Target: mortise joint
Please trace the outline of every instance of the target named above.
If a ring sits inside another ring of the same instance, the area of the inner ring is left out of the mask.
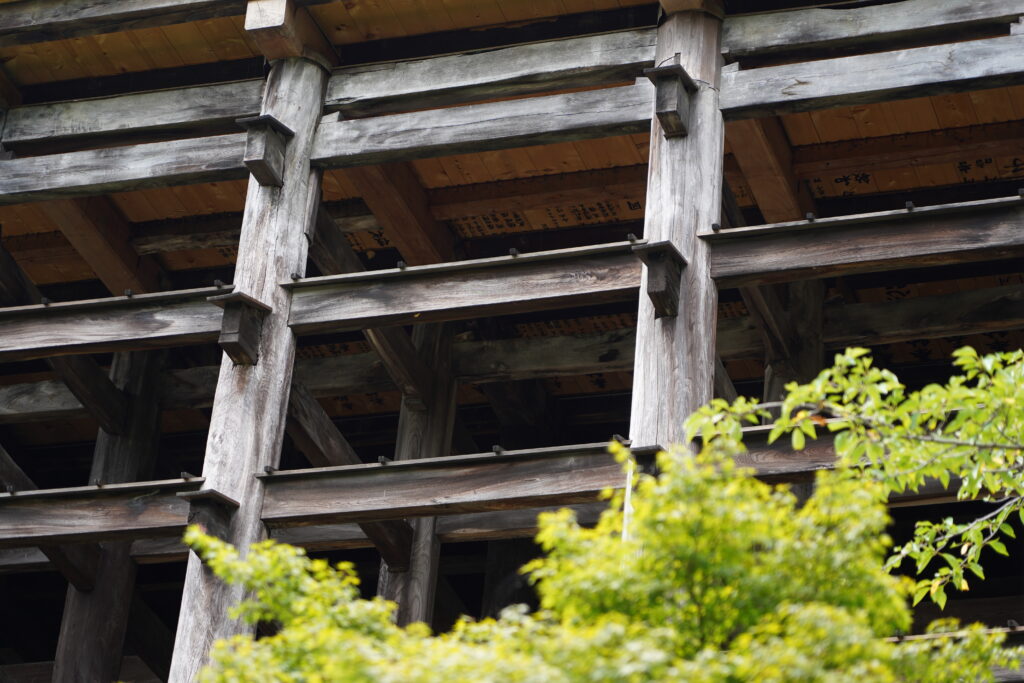
[[[187,491],[177,492],[176,496],[189,502],[188,525],[200,525],[204,532],[222,539],[228,538],[228,532],[231,520],[235,512],[239,507],[239,502],[214,489],[202,489],[195,491]]]

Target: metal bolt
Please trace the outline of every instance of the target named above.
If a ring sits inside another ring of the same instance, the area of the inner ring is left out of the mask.
[[[407,265],[405,261],[401,260],[399,260],[396,265],[396,266],[399,270],[403,270],[406,269]]]
[[[293,281],[297,281],[297,280],[301,279],[302,276],[298,273],[297,272],[293,272],[290,276]]]
[[[134,292],[130,289],[125,289],[124,292],[124,296],[128,298],[132,298]]]
[[[519,250],[513,247],[509,249],[509,255],[512,257],[517,257],[519,254]]]
[[[905,207],[908,212],[913,211],[915,207],[913,202],[911,201],[906,201],[905,203]]]
[[[215,287],[220,288],[224,287],[224,282],[218,279],[215,279],[213,283]]]
[[[711,227],[713,232],[719,232],[721,229],[721,224],[716,222],[717,223],[712,223]]]
[[[815,214],[812,212],[807,212],[805,216],[806,220],[809,222],[814,222],[816,218]]]
[[[638,240],[637,236],[633,233],[628,233],[626,237],[627,239],[630,243],[634,243]]]

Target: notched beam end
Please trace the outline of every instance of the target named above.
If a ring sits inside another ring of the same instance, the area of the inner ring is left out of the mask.
[[[674,63],[645,69],[643,73],[655,86],[655,112],[666,138],[683,137],[689,133],[690,106],[690,94],[697,91],[697,85],[679,62],[679,57],[677,53]]]
[[[198,525],[206,533],[222,539],[227,539],[231,521],[235,512],[239,507],[239,502],[214,489],[201,489],[196,491],[185,491],[177,492],[177,496],[189,502],[188,525]]]
[[[272,309],[265,304],[241,292],[232,292],[227,294],[208,297],[208,301],[224,309],[220,336],[218,343],[236,365],[255,365],[258,360],[264,318]]]
[[[243,163],[260,185],[281,187],[283,183],[285,153],[288,142],[294,135],[293,131],[271,115],[264,114],[259,116],[240,118],[236,122],[248,131]]]
[[[671,242],[665,241],[632,246],[633,251],[647,267],[646,291],[654,306],[656,318],[677,316],[678,310],[680,283],[683,269],[686,265],[686,260]]]

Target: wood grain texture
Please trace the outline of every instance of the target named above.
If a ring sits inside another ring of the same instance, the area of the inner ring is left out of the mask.
[[[645,81],[632,85],[615,88],[555,95],[356,120],[324,121],[318,129],[312,159],[315,165],[329,167],[352,167],[448,155],[645,132],[649,126],[653,86]]]
[[[722,73],[721,112],[728,120],[830,108],[835,107],[1020,84],[1024,81],[1024,67],[1017,57],[1024,49],[1024,36],[1011,36],[878,53]]]
[[[362,462],[352,447],[333,423],[320,404],[304,386],[293,382],[289,403],[286,429],[289,436],[314,467],[361,464]],[[359,526],[378,550],[388,566],[407,570],[410,559],[410,547],[413,535],[411,526],[400,519],[384,523],[367,522]]]
[[[335,50],[310,13],[294,0],[249,0],[246,5],[244,29],[254,41],[262,54],[269,60],[292,58],[305,58],[316,62],[326,68],[337,65],[339,61]]]
[[[203,343],[216,340],[220,329],[221,311],[204,300],[208,292],[204,289],[198,299],[164,303],[148,302],[145,297],[126,299],[109,306],[98,307],[64,306],[57,304],[20,314],[0,316],[0,360],[6,361],[55,355],[88,353],[132,349],[154,348]]]
[[[718,103],[720,21],[708,13],[682,12],[670,16],[658,29],[657,63],[661,63],[679,52],[682,65],[699,86],[691,98],[690,131],[687,137],[665,138],[657,120],[652,122],[649,172],[644,233],[649,242],[669,241],[688,262],[682,273],[677,317],[657,317],[649,296],[640,295],[629,437],[640,446],[683,442],[682,423],[688,415],[713,397],[717,290],[710,276],[710,259],[708,247],[696,238],[699,231],[719,220],[724,134]],[[646,283],[647,267],[642,277]]]
[[[734,287],[845,275],[1018,257],[1024,253],[1024,205],[1017,199],[969,202],[958,205],[926,207],[912,211],[890,211],[809,222],[803,221],[745,228],[701,235],[711,246],[712,275],[720,287]]]
[[[295,289],[290,325],[297,334],[303,335],[330,331],[351,330],[434,321],[446,321],[527,311],[550,310],[578,305],[627,300],[636,295],[639,283],[639,266],[632,254],[611,253],[575,256],[542,261],[502,262],[496,266],[481,268],[470,267],[441,271],[407,269],[408,275],[394,278],[352,279],[333,278],[331,284],[312,286],[314,279]]]
[[[919,39],[938,34],[947,34],[983,27],[996,27],[1011,23],[1024,13],[1024,3],[1020,0],[976,0],[940,3],[932,0],[905,0],[886,5],[854,8],[815,8],[728,17],[723,26],[723,52],[732,58],[818,48],[833,49],[850,46],[867,48],[874,45],[896,45],[900,40]]]
[[[262,96],[263,80],[242,81],[92,99],[24,106],[10,110],[3,134],[4,144],[15,150],[38,143],[51,143],[61,140],[114,138],[122,139],[146,131],[196,132],[208,127],[232,124],[237,119],[258,113]]]
[[[259,517],[264,490],[252,474],[279,463],[295,354],[295,338],[287,324],[292,296],[277,284],[305,271],[308,243],[319,204],[320,174],[308,165],[314,131],[319,121],[327,75],[317,64],[299,58],[275,61],[269,76],[261,113],[273,116],[295,133],[286,150],[282,188],[261,186],[249,179],[233,289],[272,307],[264,319],[257,365],[237,366],[223,358],[215,395],[203,468],[206,486],[240,502],[240,507],[232,516],[226,539],[243,550],[266,535]],[[227,609],[242,598],[242,589],[225,585],[204,568],[197,556],[190,554],[169,681],[183,683],[194,679],[215,639],[247,631],[249,627],[227,617]]]
[[[477,52],[336,69],[330,78],[325,104],[327,110],[340,110],[349,118],[414,109],[449,106],[473,101],[531,94],[560,89],[629,82],[641,75],[643,68],[653,64],[655,31],[650,28],[544,42]]]
[[[0,205],[74,196],[85,196],[111,192],[188,183],[242,178],[247,174],[242,161],[246,134],[241,133],[176,141],[133,145],[0,161]]]

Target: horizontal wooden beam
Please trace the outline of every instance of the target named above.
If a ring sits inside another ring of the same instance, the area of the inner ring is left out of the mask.
[[[326,109],[342,111],[347,119],[406,110],[449,106],[473,101],[531,94],[560,89],[617,84],[632,81],[641,75],[643,68],[653,64],[655,29],[642,29],[575,38],[548,41],[485,51],[336,69],[329,82],[325,103]]]
[[[215,288],[198,289],[52,304],[15,307],[0,310],[0,362],[41,357],[122,350],[168,347],[216,341],[219,335],[223,311],[207,301],[206,297],[222,292]]]
[[[235,119],[259,114],[262,98],[263,80],[254,79],[242,81],[91,99],[17,107],[9,111],[2,139],[5,146],[15,151],[44,143],[49,146],[58,141],[117,137],[119,142],[130,142],[133,136],[149,131],[174,132],[195,132],[215,126],[234,126]]]
[[[790,222],[705,233],[700,236],[710,243],[712,275],[720,287],[740,287],[853,274],[1017,257],[1024,254],[1024,197],[1012,197],[807,221]]]
[[[614,244],[529,254],[308,279],[284,284],[294,292],[288,325],[300,335],[437,321],[447,321],[627,300],[637,295],[641,266],[631,251],[632,243]]]
[[[50,41],[83,36],[184,23],[212,18],[245,15],[246,0],[118,0],[99,2],[95,0],[24,0],[5,8],[0,17],[0,47]],[[299,0],[300,5],[320,4],[329,0]]]
[[[848,8],[815,8],[727,17],[723,25],[723,52],[731,59],[815,49],[861,48],[866,50],[879,45],[890,47],[911,40],[918,40],[982,29],[995,29],[1016,21],[1024,12],[1024,0],[972,0],[960,2],[936,2],[932,0],[905,0],[890,4]]]
[[[249,173],[242,162],[246,133],[225,135],[100,149],[4,160],[0,161],[0,205],[74,196],[84,196],[152,187],[220,180],[244,178]]]
[[[314,165],[326,167],[349,167],[448,155],[645,132],[649,130],[654,87],[646,81],[619,87],[393,115],[366,119],[322,121],[315,138],[311,161]]]
[[[1017,58],[1024,50],[1024,34],[885,52],[745,70],[725,70],[722,75],[720,107],[727,120],[788,113],[1018,84],[1024,82],[1024,62]]]
[[[56,489],[47,489],[11,494],[0,494],[0,548],[178,535],[183,532],[188,520],[189,501],[176,495],[179,491],[196,491],[203,483],[203,478],[188,479]]]

